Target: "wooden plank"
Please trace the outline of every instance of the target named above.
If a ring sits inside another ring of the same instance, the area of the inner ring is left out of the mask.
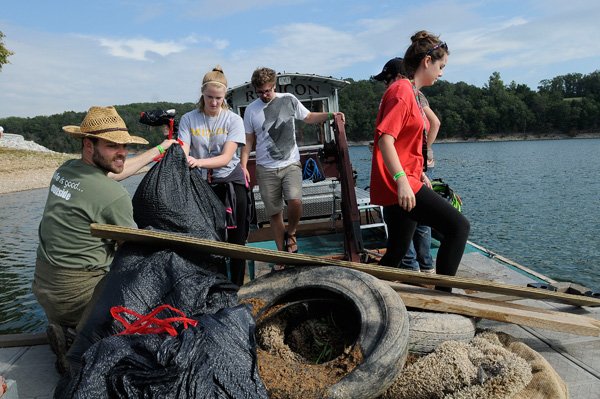
[[[202,239],[186,235],[154,230],[148,230],[102,224],[90,224],[91,232],[93,236],[121,241],[131,241],[151,244],[164,247],[179,247],[192,248],[200,251],[234,258],[292,265],[329,265],[352,268],[367,273],[384,280],[405,282],[475,290],[479,291],[518,296],[527,298],[552,300],[577,306],[600,306],[600,299],[596,298],[531,288],[478,279],[413,272],[389,267],[338,260],[303,254],[296,254]]]
[[[513,295],[504,295],[491,293],[487,293],[478,291],[465,290],[465,294],[470,297],[475,297],[490,300],[505,302],[511,302],[524,299]]]
[[[17,334],[6,334],[0,335],[0,348],[43,345],[48,344],[47,334],[43,333],[21,333]]]
[[[415,308],[482,318],[532,327],[581,335],[600,337],[600,321],[586,316],[555,311],[517,304],[442,292],[437,292],[431,289],[398,283],[389,282],[390,286],[398,292],[406,306]]]

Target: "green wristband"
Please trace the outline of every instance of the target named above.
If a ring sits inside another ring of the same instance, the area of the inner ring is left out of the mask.
[[[328,118],[329,120],[333,120],[334,118],[334,114],[331,112],[328,113]]]
[[[158,150],[160,154],[162,154],[166,151],[165,150],[162,146],[163,145],[158,144],[160,145],[157,145],[156,147]]]
[[[393,180],[396,181],[401,177],[404,176],[406,176],[406,173],[404,171],[400,171],[398,172],[393,176]]]

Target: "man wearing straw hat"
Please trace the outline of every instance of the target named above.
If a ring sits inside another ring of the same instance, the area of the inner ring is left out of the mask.
[[[32,289],[47,316],[49,322],[47,332],[51,347],[57,356],[57,369],[61,374],[69,370],[65,354],[67,346],[66,338],[73,337],[73,329],[77,326],[97,284],[107,272],[115,254],[116,242],[90,236],[90,223],[102,223],[125,226],[134,226],[132,203],[129,194],[123,186],[114,180],[120,180],[136,172],[166,150],[175,140],[166,140],[158,146],[130,159],[126,161],[129,144],[149,144],[145,139],[130,135],[124,122],[113,107],[91,107],[80,126],[64,126],[63,130],[73,137],[82,139],[82,158],[67,161],[57,169],[51,180],[46,204],[39,228],[39,243]]]

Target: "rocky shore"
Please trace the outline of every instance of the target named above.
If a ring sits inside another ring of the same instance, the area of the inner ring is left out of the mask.
[[[20,135],[4,133],[0,140],[0,195],[15,192],[36,189],[45,188],[49,186],[52,176],[58,167],[68,159],[80,158],[81,154],[71,154],[55,152],[32,141],[27,141]],[[144,173],[149,170],[149,165],[140,169],[139,173]]]
[[[54,152],[32,141],[27,141],[20,135],[5,133],[0,140],[0,194],[3,194],[20,191],[43,188],[48,186],[52,175],[58,166],[68,159],[79,157],[75,154],[67,154]]]
[[[14,149],[44,152],[55,153],[47,148],[32,141],[25,140],[23,136],[15,134],[5,133],[0,137],[0,147]]]

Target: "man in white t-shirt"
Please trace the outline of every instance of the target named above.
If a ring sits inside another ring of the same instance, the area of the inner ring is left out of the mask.
[[[310,124],[323,123],[334,118],[334,113],[322,112],[310,112],[293,94],[276,92],[276,72],[269,68],[258,68],[253,73],[251,81],[258,98],[246,108],[244,116],[244,125],[246,133],[246,146],[242,148],[241,163],[247,175],[247,162],[254,143],[256,142],[256,178],[267,216],[269,216],[273,237],[278,249],[294,253],[298,251],[296,236],[296,230],[302,214],[302,168],[300,162],[300,156],[295,135],[295,120],[298,119]],[[287,203],[288,226],[286,231],[283,218],[284,198]],[[341,115],[343,121],[345,115],[341,113],[336,113]]]

